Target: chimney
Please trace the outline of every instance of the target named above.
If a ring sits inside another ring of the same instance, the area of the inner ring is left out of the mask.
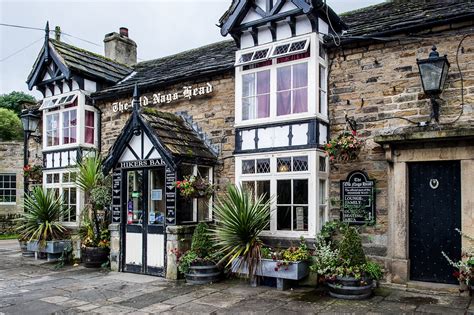
[[[113,32],[105,35],[104,41],[105,57],[126,65],[131,66],[137,64],[137,46],[135,42],[128,37],[128,29],[124,27],[120,27],[119,33]]]

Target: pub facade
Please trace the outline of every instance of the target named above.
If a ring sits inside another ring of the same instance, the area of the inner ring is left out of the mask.
[[[453,283],[438,248],[451,247],[453,257],[460,256],[462,241],[455,228],[471,233],[474,220],[473,186],[474,170],[472,95],[473,57],[471,32],[474,8],[462,1],[424,3],[388,2],[338,16],[321,1],[278,0],[274,1],[233,1],[218,23],[222,34],[233,38],[159,59],[136,63],[136,45],[125,30],[105,35],[106,58],[48,38],[28,79],[29,86],[42,90],[44,187],[57,187],[75,211],[69,218],[71,228],[77,227],[83,196],[62,173],[82,157],[97,149],[105,159],[104,171],[112,175],[113,191],[111,234],[111,267],[115,270],[178,278],[174,249],[187,250],[195,223],[212,221],[212,205],[229,184],[237,184],[259,195],[273,196],[269,226],[262,236],[266,244],[283,245],[297,242],[301,236],[311,242],[326,222],[336,219],[360,225],[366,253],[384,264],[387,282],[408,284],[412,281]],[[416,60],[428,57],[432,45],[452,63],[441,95],[433,101],[424,91]],[[347,132],[354,134],[364,144],[356,158],[349,161],[341,159],[330,160],[324,149],[329,140]],[[205,178],[217,187],[211,198],[182,198],[173,184],[189,175]],[[343,211],[346,201],[366,201],[367,215],[354,221]],[[440,269],[418,267],[435,259]],[[425,245],[438,236],[439,242],[427,249]],[[397,24],[406,20],[410,26]]]

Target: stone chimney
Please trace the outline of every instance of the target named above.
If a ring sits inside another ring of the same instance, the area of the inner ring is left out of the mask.
[[[135,42],[128,37],[128,29],[124,27],[121,27],[119,33],[113,32],[105,35],[104,41],[105,57],[109,58],[120,63],[130,66],[137,64],[137,46]]]

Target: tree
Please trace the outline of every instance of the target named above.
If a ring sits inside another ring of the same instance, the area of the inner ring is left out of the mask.
[[[8,94],[4,94],[0,95],[0,108],[5,108],[14,111],[18,116],[21,114],[22,108],[21,104],[24,102],[29,102],[36,103],[36,101],[34,97],[23,92],[14,91]]]
[[[23,130],[21,122],[18,116],[11,110],[3,108],[0,108],[0,140],[2,141],[21,140],[23,135]]]

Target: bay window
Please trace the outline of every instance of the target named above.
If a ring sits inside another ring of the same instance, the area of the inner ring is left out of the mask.
[[[77,135],[77,113],[76,109],[72,110],[69,110],[62,113],[63,128],[62,132],[63,136],[63,139],[62,144],[76,143],[77,138],[76,133]]]
[[[306,235],[313,235],[322,225],[321,221],[327,221],[327,172],[321,172],[322,167],[326,170],[326,158],[322,152],[307,150],[308,151],[271,153],[236,157],[236,183],[253,194],[255,198],[264,195],[264,200],[271,200],[271,218],[269,226],[263,234],[267,235],[295,236]]]
[[[59,145],[59,113],[54,113],[46,116],[46,145],[48,146],[52,146]]]
[[[92,144],[94,144],[95,139],[94,135],[95,131],[95,113],[92,111],[86,110],[85,113],[85,143]]]
[[[268,70],[247,74],[243,76],[242,106],[242,119],[244,120],[269,117],[270,111],[270,71]]]
[[[293,65],[277,68],[277,116],[287,115],[294,113],[303,113],[308,111],[308,93],[307,89],[308,85],[308,63],[301,63]]]
[[[49,172],[44,174],[43,183],[44,187],[48,190],[52,190],[56,193],[56,197],[61,196],[62,201],[63,205],[67,209],[64,215],[60,219],[63,223],[77,224],[79,216],[78,209],[80,209],[79,201],[80,199],[80,191],[76,187],[75,181],[76,173],[68,170],[61,170],[63,171]]]

